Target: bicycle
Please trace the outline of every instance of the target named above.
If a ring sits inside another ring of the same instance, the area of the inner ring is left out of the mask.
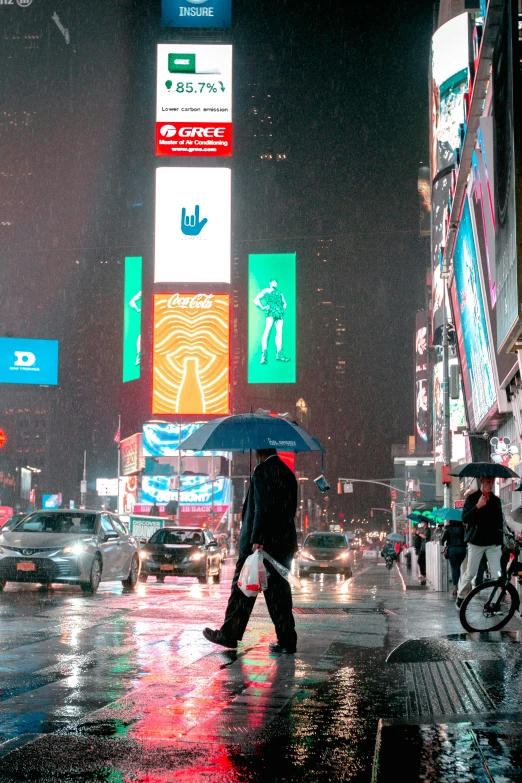
[[[504,627],[520,609],[520,600],[517,590],[511,582],[511,576],[518,575],[521,584],[522,564],[518,559],[522,548],[513,534],[509,533],[505,535],[511,540],[510,548],[514,555],[505,572],[496,580],[488,580],[472,589],[463,601],[459,615],[461,623],[468,632],[496,631]]]

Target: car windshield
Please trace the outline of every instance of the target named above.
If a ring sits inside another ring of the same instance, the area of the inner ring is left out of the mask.
[[[347,544],[346,539],[340,535],[314,535],[308,537],[305,542],[305,547],[310,548],[346,548]]]
[[[199,545],[203,543],[203,536],[202,532],[193,530],[169,530],[163,529],[155,532],[151,538],[149,543],[158,544],[174,544]]]
[[[91,534],[95,532],[96,519],[96,515],[92,514],[62,513],[58,514],[46,513],[35,513],[27,517],[18,524],[15,528],[16,532],[60,533],[75,534]]]

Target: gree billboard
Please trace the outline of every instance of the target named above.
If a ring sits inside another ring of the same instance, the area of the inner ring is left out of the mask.
[[[231,230],[231,172],[229,168],[171,167],[156,170],[155,241],[155,283],[230,283]]]
[[[123,342],[123,382],[140,379],[141,354],[141,310],[142,288],[142,257],[125,257],[124,297],[124,319]]]
[[[154,294],[153,347],[153,382],[152,413],[157,414],[183,414],[206,415],[229,414],[229,295],[175,293],[175,294]]]
[[[0,383],[13,384],[42,385],[58,385],[58,360],[59,342],[55,340],[13,338],[1,337],[0,342]]]
[[[187,28],[231,28],[231,8],[232,0],[162,0],[162,27]]]
[[[294,383],[296,378],[296,256],[293,252],[284,254],[249,254],[248,298],[248,383]]]
[[[232,156],[232,45],[185,45],[175,44],[158,44],[157,54],[156,151],[156,155],[177,157],[182,156],[203,157]]]

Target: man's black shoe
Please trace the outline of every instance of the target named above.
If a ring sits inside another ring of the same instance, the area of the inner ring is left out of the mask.
[[[456,604],[456,608],[459,609],[462,605],[465,599],[457,597]]]
[[[290,647],[282,645],[278,642],[268,644],[270,652],[275,653],[292,654],[292,655],[296,653],[296,647]]]
[[[202,632],[204,637],[209,641],[222,646],[233,649],[237,648],[237,641],[228,639],[224,637],[220,630],[214,630],[207,627]]]

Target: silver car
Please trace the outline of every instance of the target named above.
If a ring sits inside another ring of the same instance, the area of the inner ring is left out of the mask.
[[[54,511],[37,511],[24,517],[13,529],[5,532],[0,531],[0,592],[8,581],[39,583],[43,585],[54,583],[79,584],[84,592],[95,593],[101,581],[121,580],[125,588],[133,589],[139,580],[140,566],[137,540],[129,534],[125,526],[117,516],[108,512],[81,510],[58,510]]]
[[[347,577],[352,577],[352,570],[350,560],[350,546],[344,534],[329,532],[310,533],[306,538],[298,554],[299,571],[302,576],[315,572],[338,573],[343,574]]]

